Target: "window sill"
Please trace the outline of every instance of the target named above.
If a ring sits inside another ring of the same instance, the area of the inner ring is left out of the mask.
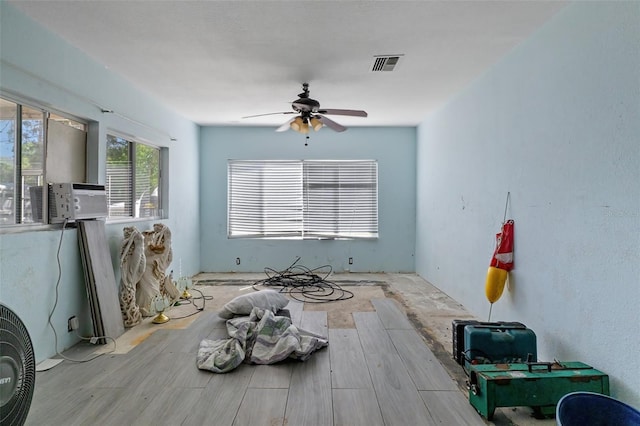
[[[109,225],[113,224],[134,223],[154,221],[159,221],[166,220],[166,218],[158,217],[145,217],[141,218],[125,217],[116,217],[112,218],[107,218],[106,223]]]
[[[61,227],[61,224],[27,224],[5,225],[0,227],[0,235],[21,233],[30,232],[46,231],[55,230]]]

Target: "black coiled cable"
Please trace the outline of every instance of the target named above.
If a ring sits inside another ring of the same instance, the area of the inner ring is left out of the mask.
[[[312,303],[324,303],[350,299],[354,296],[352,292],[343,288],[327,279],[332,272],[332,266],[326,265],[311,269],[297,263],[302,259],[299,256],[289,267],[282,271],[278,271],[272,268],[266,267],[265,272],[268,277],[253,284],[254,290],[259,290],[256,286],[279,287],[280,292],[286,293],[293,299],[301,302]]]

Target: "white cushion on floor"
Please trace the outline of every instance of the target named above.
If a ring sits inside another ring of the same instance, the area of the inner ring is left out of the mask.
[[[225,304],[218,314],[221,318],[229,319],[236,315],[249,315],[254,307],[271,310],[274,313],[283,308],[288,304],[289,300],[284,296],[278,292],[273,290],[263,290],[246,294],[237,297]]]

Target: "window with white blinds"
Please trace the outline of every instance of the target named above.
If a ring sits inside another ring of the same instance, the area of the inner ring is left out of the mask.
[[[377,162],[372,160],[337,161],[329,160],[260,161],[246,160],[228,160],[228,238],[292,238],[296,239],[335,238],[378,238],[377,200]]]
[[[161,163],[160,159],[161,153],[160,148],[144,144],[115,135],[107,134],[107,162],[106,166],[107,176],[106,188],[109,213],[109,218],[145,218],[160,217],[162,201],[159,197],[161,193],[160,167]]]

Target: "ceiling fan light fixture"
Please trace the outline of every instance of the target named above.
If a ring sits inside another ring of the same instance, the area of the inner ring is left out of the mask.
[[[308,135],[311,130],[318,131],[323,127],[327,127],[335,132],[342,132],[348,129],[327,117],[327,115],[338,115],[358,117],[367,117],[367,111],[347,109],[320,109],[320,103],[316,100],[309,97],[308,83],[303,83],[303,92],[299,94],[299,98],[291,103],[293,111],[283,112],[278,112],[254,115],[243,117],[247,118],[278,114],[296,114],[297,116],[282,124],[276,130],[276,132],[282,132],[291,129],[302,134]]]
[[[290,124],[291,129],[295,131],[301,132],[302,127],[304,123],[301,117],[296,117]]]
[[[312,117],[310,120],[311,127],[315,130],[313,131],[319,131],[323,126],[323,122],[319,119],[315,117]]]

